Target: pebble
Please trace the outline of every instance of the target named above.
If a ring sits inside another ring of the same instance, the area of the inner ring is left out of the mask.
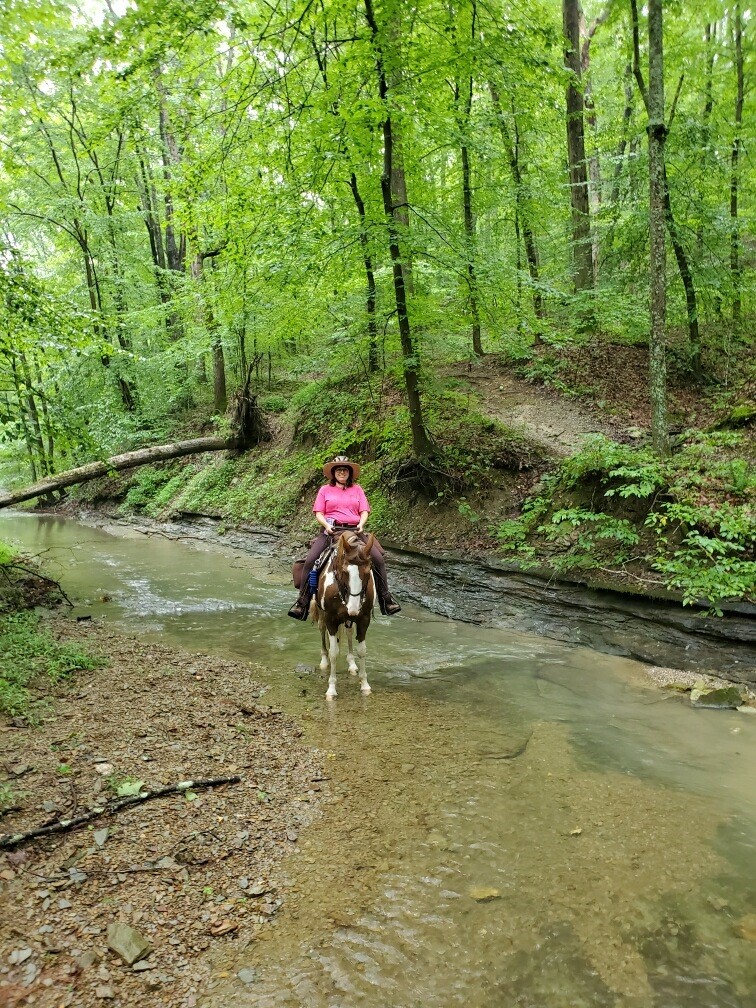
[[[27,947],[27,948],[16,949],[10,953],[8,960],[11,965],[19,965],[31,957],[32,953],[31,949]]]

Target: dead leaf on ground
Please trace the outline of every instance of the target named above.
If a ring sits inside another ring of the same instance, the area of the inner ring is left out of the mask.
[[[224,919],[210,925],[209,932],[213,937],[217,937],[232,933],[238,930],[239,926],[238,922],[228,919]]]

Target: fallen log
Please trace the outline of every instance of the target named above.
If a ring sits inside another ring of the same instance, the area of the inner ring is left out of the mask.
[[[94,462],[45,478],[30,486],[14,491],[0,493],[0,509],[16,504],[113,473],[151,463],[203,452],[211,452],[223,450],[232,450],[238,447],[237,439],[209,436],[163,445],[140,449],[120,455],[114,456],[106,460]]]
[[[103,806],[94,808],[72,819],[63,819],[53,824],[44,826],[22,833],[0,835],[0,849],[13,849],[39,837],[70,830],[103,816],[111,815],[123,808],[168,795],[206,788],[238,783],[242,780],[238,774],[230,777],[180,782],[176,784],[130,796]]]

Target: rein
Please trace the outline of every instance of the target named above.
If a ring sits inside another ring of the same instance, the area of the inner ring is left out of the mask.
[[[361,581],[361,587],[359,592],[350,592],[348,583],[344,584],[341,576],[341,571],[337,570],[335,564],[337,553],[336,549],[334,549],[325,567],[331,566],[333,570],[335,584],[337,588],[339,597],[348,614],[348,605],[351,598],[360,597],[360,611],[366,600],[370,571],[368,571],[368,577]],[[348,628],[352,625],[353,620],[350,618],[344,623]],[[344,529],[343,532],[352,531],[349,529]]]

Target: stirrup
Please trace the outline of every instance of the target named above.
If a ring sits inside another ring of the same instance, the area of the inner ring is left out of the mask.
[[[392,616],[397,614],[401,611],[401,607],[389,593],[384,598],[379,596],[379,605],[382,615],[388,616]]]
[[[309,605],[298,599],[290,609],[287,614],[290,617],[302,621],[306,620],[309,610]]]

